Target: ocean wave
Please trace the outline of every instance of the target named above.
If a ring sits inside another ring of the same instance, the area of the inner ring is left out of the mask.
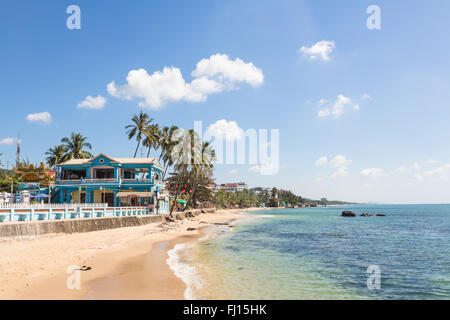
[[[173,249],[169,250],[168,253],[169,258],[166,261],[169,266],[177,277],[181,279],[185,283],[187,287],[184,294],[185,299],[190,300],[196,299],[194,292],[202,287],[202,285],[197,269],[188,262],[186,258],[183,258],[182,254],[186,254],[186,251],[194,244],[176,244]]]

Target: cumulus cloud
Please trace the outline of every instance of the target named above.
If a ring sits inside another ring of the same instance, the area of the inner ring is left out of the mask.
[[[247,63],[238,58],[231,60],[226,54],[216,54],[207,59],[203,59],[197,63],[196,69],[191,73],[194,78],[191,82],[186,82],[179,68],[173,67],[164,67],[162,71],[157,71],[150,75],[145,69],[131,70],[126,79],[127,83],[119,86],[113,81],[107,85],[107,90],[110,95],[119,98],[130,100],[135,98],[142,99],[139,103],[139,106],[154,109],[158,109],[170,102],[182,101],[195,102],[204,102],[210,94],[218,93],[227,90],[235,89],[238,84],[243,83],[247,83],[254,87],[260,86],[263,82],[264,77],[261,69],[257,68],[251,62]]]
[[[313,60],[318,59],[322,59],[323,61],[327,61],[331,60],[331,59],[330,55],[335,48],[335,42],[333,41],[322,40],[313,45],[314,46],[308,47],[302,46],[299,51],[303,53],[303,54]]]
[[[14,144],[17,140],[16,138],[7,137],[0,140],[0,145],[10,145]]]
[[[261,69],[255,67],[253,63],[246,63],[242,60],[238,58],[231,60],[226,54],[216,54],[207,59],[203,59],[197,63],[196,69],[192,72],[192,76],[196,78],[206,77],[207,78],[214,78],[221,82],[227,81],[231,83],[240,82],[244,82],[248,83],[254,87],[260,86],[263,83],[264,77]]]
[[[216,136],[214,137],[230,140],[236,140],[241,138],[243,134],[243,130],[238,125],[236,121],[228,121],[225,119],[220,119],[215,122],[208,127],[206,133],[211,136]]]
[[[334,168],[339,168],[348,166],[352,161],[353,160],[347,159],[345,155],[338,155],[329,161]]]
[[[327,164],[328,160],[327,156],[322,156],[324,157],[320,157],[315,163],[315,166],[318,167],[322,166],[326,164]]]
[[[400,167],[392,171],[392,173],[397,174],[402,174],[407,172],[409,170],[405,167]]]
[[[273,163],[270,163],[266,164],[256,165],[249,168],[250,171],[256,172],[261,174],[265,174],[265,172],[269,172],[278,171],[278,169]]]
[[[361,96],[362,99],[369,100],[372,98],[369,94],[365,93]]]
[[[48,124],[52,122],[52,118],[49,112],[43,112],[39,113],[27,114],[26,120],[30,122],[41,122],[45,124]]]
[[[339,177],[344,177],[348,176],[348,171],[346,167],[340,167],[333,173],[330,176],[331,179],[335,179]]]
[[[361,176],[364,178],[374,179],[382,175],[384,171],[383,169],[379,168],[366,168],[368,169],[363,169],[361,172]]]
[[[97,97],[93,97],[89,95],[85,98],[85,100],[79,103],[78,102],[77,108],[96,109],[103,109],[105,105],[106,101],[106,100],[103,96],[99,95]]]
[[[332,107],[333,108],[328,108],[322,109],[318,111],[318,116],[321,117],[327,117],[332,115],[336,118],[340,117],[345,111],[346,107],[351,107],[353,111],[358,111],[361,107],[357,104],[353,103],[352,99],[341,94],[340,93],[337,97],[337,98]]]

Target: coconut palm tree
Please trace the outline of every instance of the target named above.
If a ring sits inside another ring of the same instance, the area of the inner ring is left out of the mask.
[[[178,126],[172,126],[170,127],[163,127],[160,132],[159,142],[159,146],[161,151],[159,156],[159,160],[163,163],[165,168],[163,176],[163,180],[167,172],[167,169],[172,166],[174,162],[171,155],[173,148],[177,142],[173,139],[174,133],[178,130]]]
[[[66,147],[63,145],[56,145],[52,148],[49,148],[45,153],[46,157],[47,155],[46,162],[48,166],[53,168],[54,167],[58,164],[63,162],[65,153],[66,153]]]
[[[135,136],[137,141],[137,146],[134,155],[135,159],[142,139],[145,135],[146,130],[147,131],[150,124],[153,120],[153,119],[149,117],[147,113],[140,111],[140,113],[133,116],[131,120],[132,120],[133,124],[128,125],[124,128],[128,131],[127,132],[129,140],[133,139]]]
[[[147,130],[144,132],[145,138],[143,141],[143,145],[147,147],[148,148],[147,157],[147,159],[150,155],[151,148],[157,149],[160,145],[160,129],[158,124],[153,124],[148,126]]]
[[[72,132],[70,137],[65,137],[61,139],[62,144],[66,150],[63,157],[63,161],[74,159],[86,159],[94,157],[90,152],[84,149],[92,149],[92,145],[87,142],[87,138],[80,133],[76,133]]]

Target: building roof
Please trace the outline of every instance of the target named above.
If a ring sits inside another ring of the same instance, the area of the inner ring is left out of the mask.
[[[90,159],[72,159],[57,165],[80,165],[85,164],[90,162],[96,158],[102,155],[115,162],[117,162],[123,164],[154,164],[154,163],[159,165],[159,161],[155,158],[115,158],[109,157],[103,154],[100,154]]]

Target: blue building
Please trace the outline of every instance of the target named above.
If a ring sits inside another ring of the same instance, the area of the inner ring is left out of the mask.
[[[59,203],[106,203],[109,207],[132,206],[151,206],[155,208],[158,204],[160,213],[169,212],[169,196],[166,190],[166,184],[161,180],[164,169],[156,158],[113,158],[100,154],[91,159],[73,159],[57,165],[55,184],[55,192],[52,198],[52,202]]]

